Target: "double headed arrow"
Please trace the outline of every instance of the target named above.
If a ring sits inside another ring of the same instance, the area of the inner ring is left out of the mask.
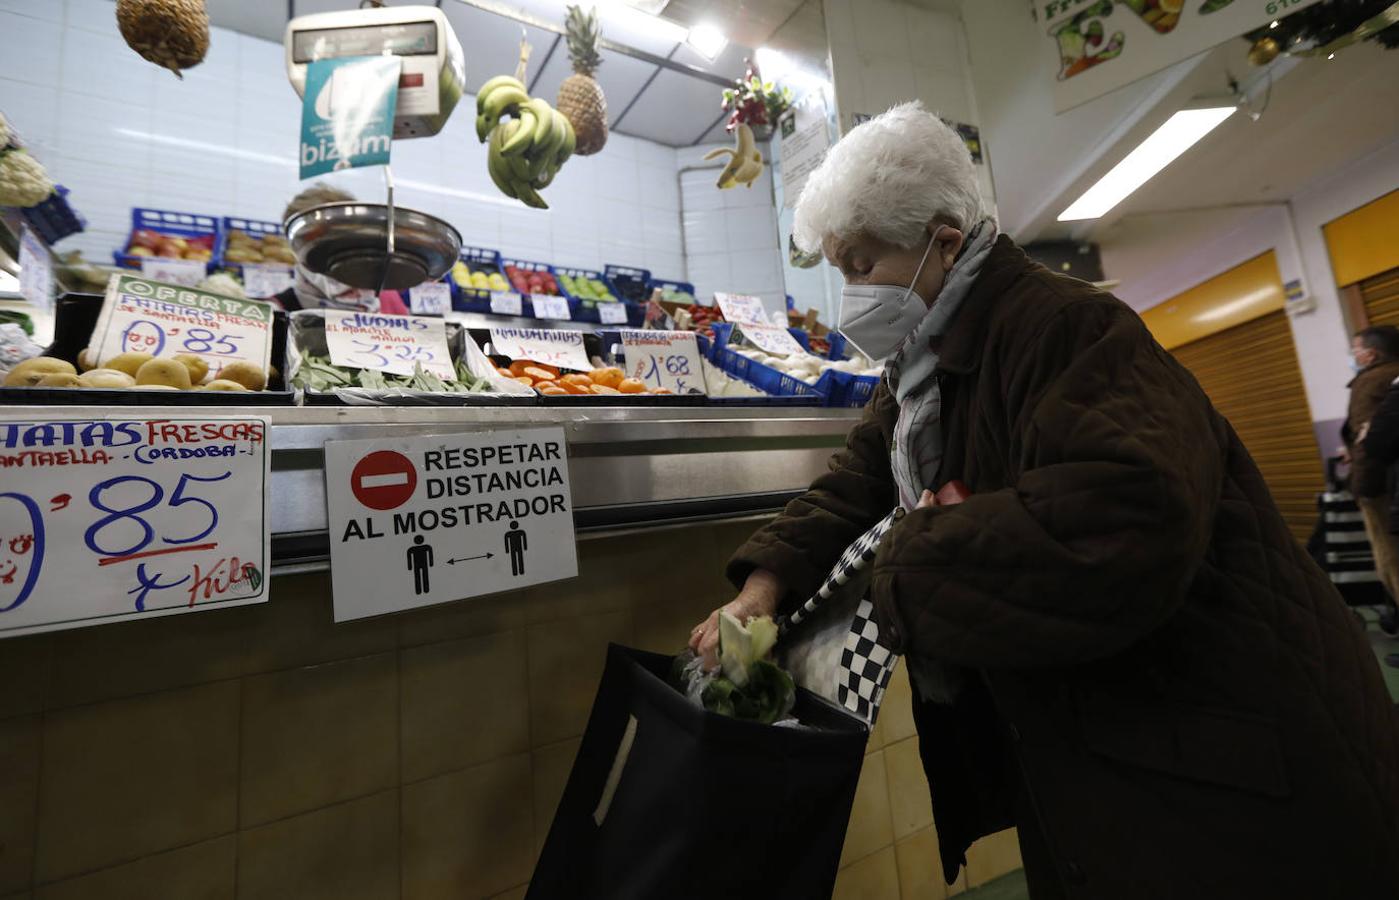
[[[489,559],[493,557],[493,553],[489,552],[483,555],[461,558],[451,558],[446,561],[450,565],[454,565],[459,562],[463,562],[481,559]]]

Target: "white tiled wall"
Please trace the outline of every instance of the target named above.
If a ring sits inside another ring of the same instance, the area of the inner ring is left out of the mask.
[[[701,302],[712,303],[712,294],[718,291],[756,295],[780,304],[785,296],[770,168],[749,187],[737,187],[721,191],[716,187],[721,162],[702,160],[703,155],[719,145],[703,145],[676,151],[683,197],[685,248],[689,274]],[[767,145],[763,146],[764,157],[769,157]]]
[[[287,201],[301,188],[295,161],[301,106],[285,75],[281,45],[214,28],[207,60],[180,79],[138,57],[120,40],[111,0],[0,0],[0,107],[89,222],[89,230],[62,243],[59,250],[80,249],[91,259],[106,259],[124,243],[134,205],[277,221]],[[572,158],[544,194],[552,209],[534,211],[500,194],[486,175],[485,151],[474,135],[473,97],[466,96],[439,136],[396,143],[392,155],[398,202],[442,217],[457,227],[468,244],[496,248],[509,255],[575,267],[600,268],[606,263],[645,266],[666,277],[684,279],[686,270],[681,242],[676,150],[616,134],[599,155]],[[381,169],[342,172],[327,178],[367,200],[383,198]],[[770,279],[748,279],[745,261],[737,271],[763,290],[773,289]]]

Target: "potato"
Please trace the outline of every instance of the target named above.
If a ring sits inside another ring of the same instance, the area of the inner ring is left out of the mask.
[[[189,369],[183,364],[172,359],[151,359],[142,365],[134,378],[138,386],[167,386],[179,390],[189,389],[191,385]]]
[[[177,391],[181,389],[169,385],[159,384],[147,384],[137,386],[141,390]]]
[[[244,362],[233,362],[224,367],[218,374],[218,379],[235,381],[251,391],[260,391],[265,388],[267,381],[266,373],[254,365]]]
[[[80,386],[79,378],[76,374],[63,372],[44,374],[34,386],[43,387],[54,387],[63,388]]]
[[[108,368],[99,368],[90,370],[78,376],[79,386],[91,388],[127,388],[135,386],[135,379],[124,372]]]
[[[140,368],[154,358],[151,354],[142,352],[126,352],[114,357],[106,362],[103,367],[123,372],[135,378]]]
[[[77,367],[80,372],[85,372],[98,368],[95,364],[95,357],[87,347],[79,352],[77,359]]]
[[[225,392],[246,392],[248,389],[241,383],[227,379],[221,378],[209,382],[207,385],[203,386],[203,390]]]
[[[76,370],[71,364],[63,360],[50,357],[38,357],[20,361],[5,375],[4,386],[28,387],[37,385],[44,376],[52,374],[65,374],[76,375]]]
[[[189,369],[191,384],[197,384],[202,383],[209,371],[209,364],[199,356],[188,353],[180,353],[175,355],[173,359],[185,365]]]

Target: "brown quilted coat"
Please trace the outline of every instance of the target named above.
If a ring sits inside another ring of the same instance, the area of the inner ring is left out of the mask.
[[[941,350],[945,453],[938,482],[961,478],[976,494],[961,505],[912,512],[889,534],[875,562],[872,590],[881,627],[901,651],[966,670],[961,698],[950,706],[914,700],[947,878],[952,880],[971,840],[1013,823],[1019,825],[1032,891],[1095,900],[1250,898],[1399,898],[1399,722],[1367,642],[1329,582],[1292,538],[1248,453],[1189,373],[1156,344],[1138,317],[1115,298],[1031,263],[1008,238],[1000,238]],[[736,553],[728,573],[737,584],[756,566],[776,571],[790,587],[789,603],[810,595],[846,545],[896,504],[888,451],[898,408],[883,385],[824,476]]]

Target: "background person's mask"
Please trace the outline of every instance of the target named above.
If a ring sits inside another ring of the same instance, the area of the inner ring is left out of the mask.
[[[909,286],[844,284],[842,291],[838,329],[857,350],[872,360],[880,360],[894,352],[928,312],[928,306],[914,289],[939,234],[941,227],[931,238]]]

